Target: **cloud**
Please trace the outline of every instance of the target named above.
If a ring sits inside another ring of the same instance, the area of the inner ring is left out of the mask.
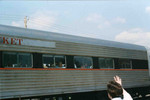
[[[13,21],[12,24],[12,26],[21,27],[21,22],[17,22]]]
[[[99,29],[103,29],[103,28],[111,26],[111,23],[109,21],[105,21],[102,23],[97,25],[98,30]]]
[[[106,20],[104,23],[105,26],[110,26],[111,24],[111,22]]]
[[[86,21],[91,22],[95,22],[93,23],[97,22],[96,23],[102,20],[102,16],[98,14],[94,13],[95,14],[91,14],[87,16]]]
[[[57,19],[57,15],[59,15],[53,12],[47,11],[36,11],[36,12],[29,16],[28,15],[29,21],[28,19],[27,26],[28,28],[41,30],[50,31],[52,26],[56,23]],[[22,21],[13,21],[12,24],[13,26],[24,27],[24,22]]]
[[[125,18],[117,17],[114,19],[115,24],[116,23],[121,23],[122,24],[126,23],[126,19]]]
[[[101,29],[102,27],[103,29],[102,25],[98,25],[97,28]]]
[[[126,23],[126,19],[121,17],[117,17],[113,19],[114,18],[109,19],[99,14],[95,13],[91,14],[90,14],[85,18],[88,23],[89,21],[89,24],[93,24],[91,23],[95,24],[95,25],[98,29],[102,29],[110,27],[112,25],[121,24],[125,24]]]
[[[56,15],[52,14],[54,13],[48,12],[43,12],[39,11],[37,12],[32,15],[30,16],[32,17],[29,17],[28,27],[31,28],[43,30],[49,30],[56,21]]]
[[[121,42],[130,43],[140,45],[149,46],[150,48],[150,32],[144,32],[142,29],[138,28],[134,28],[136,29],[131,29],[127,31],[124,31],[119,34],[115,37],[115,40]]]
[[[86,17],[86,21],[91,24],[95,24],[98,29],[99,29],[105,28],[111,25],[111,22],[101,15],[100,14],[92,13],[94,14],[90,14]]]
[[[146,13],[149,13],[150,15],[150,6],[149,6],[145,8]]]

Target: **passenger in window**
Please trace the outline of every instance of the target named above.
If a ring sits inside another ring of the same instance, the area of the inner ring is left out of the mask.
[[[87,65],[87,68],[90,69],[92,68],[92,65]]]
[[[59,68],[59,65],[57,61],[56,64],[55,68]]]
[[[62,68],[62,62],[59,62],[59,68]]]
[[[77,68],[77,66],[78,65],[74,64],[74,68]]]
[[[62,64],[63,66],[62,62],[56,62],[56,64],[55,68],[62,68],[63,67]]]
[[[93,68],[92,67],[91,65],[86,63],[84,66],[84,68],[89,69]]]
[[[84,69],[86,67],[83,65],[82,64],[81,69]]]
[[[82,66],[81,65],[81,69],[84,69],[86,67]]]
[[[90,69],[93,69],[93,66],[91,64]]]
[[[66,68],[66,65],[64,64],[62,64],[62,68]]]
[[[47,64],[43,64],[43,68],[48,68]]]
[[[50,67],[54,68],[55,67],[54,64],[51,64]]]
[[[75,63],[75,68],[81,68],[81,66],[79,62],[77,60]]]
[[[84,66],[85,68],[89,68],[89,67],[86,63]]]

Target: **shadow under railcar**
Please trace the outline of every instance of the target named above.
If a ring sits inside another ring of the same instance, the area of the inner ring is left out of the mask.
[[[31,97],[23,97],[23,98],[21,97],[9,99],[4,99],[7,100],[110,100],[107,95],[107,91],[93,91],[95,92],[91,92],[77,93],[70,93],[66,94],[52,95],[39,96],[33,97],[35,96]],[[150,93],[149,95],[147,91],[147,94],[146,91],[144,96],[144,94],[139,94],[141,93],[142,93],[142,91],[139,93],[138,89],[140,89],[140,88],[136,88],[136,90],[132,89],[125,89],[132,95],[133,99],[134,100],[150,100]],[[149,88],[150,88],[150,87],[146,87]],[[136,91],[136,96],[135,94]]]

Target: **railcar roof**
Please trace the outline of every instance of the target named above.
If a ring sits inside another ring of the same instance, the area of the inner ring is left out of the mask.
[[[138,50],[146,51],[146,48],[143,46],[135,45],[133,44],[123,43],[112,41],[105,40],[92,38],[84,37],[70,35],[57,33],[53,32],[39,31],[41,30],[28,29],[16,27],[12,26],[0,25],[0,34],[6,35],[17,36],[25,37],[34,38],[41,39],[52,40],[63,41],[68,42],[81,43],[88,44],[97,45],[111,47],[121,48],[125,49]]]

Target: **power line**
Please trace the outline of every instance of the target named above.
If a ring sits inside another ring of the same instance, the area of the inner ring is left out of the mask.
[[[86,31],[80,30],[77,28],[70,26],[61,25],[54,23],[56,24],[49,25],[51,24],[45,25],[46,24],[40,22],[44,21],[43,22],[47,20],[40,19],[35,17],[28,17],[30,18],[29,25],[31,23],[32,25],[32,23],[38,26],[38,25],[44,27],[45,27],[49,30],[55,30],[60,31],[61,34],[62,32],[65,33],[70,33],[76,35],[77,35],[76,33],[81,36],[83,36],[83,34],[89,36],[91,36],[94,37],[92,36],[97,37],[98,35],[93,33],[96,33],[94,32],[90,33]],[[0,19],[6,20],[10,20],[13,19],[19,21],[21,21],[22,19],[22,15],[16,15],[18,16],[12,15],[10,17],[10,14],[8,19],[8,16],[8,15],[4,14],[6,15],[0,15],[1,16],[7,16],[7,17],[4,18],[0,17]],[[35,23],[33,19],[35,19],[36,18]],[[20,20],[19,19],[19,17],[21,17]]]

